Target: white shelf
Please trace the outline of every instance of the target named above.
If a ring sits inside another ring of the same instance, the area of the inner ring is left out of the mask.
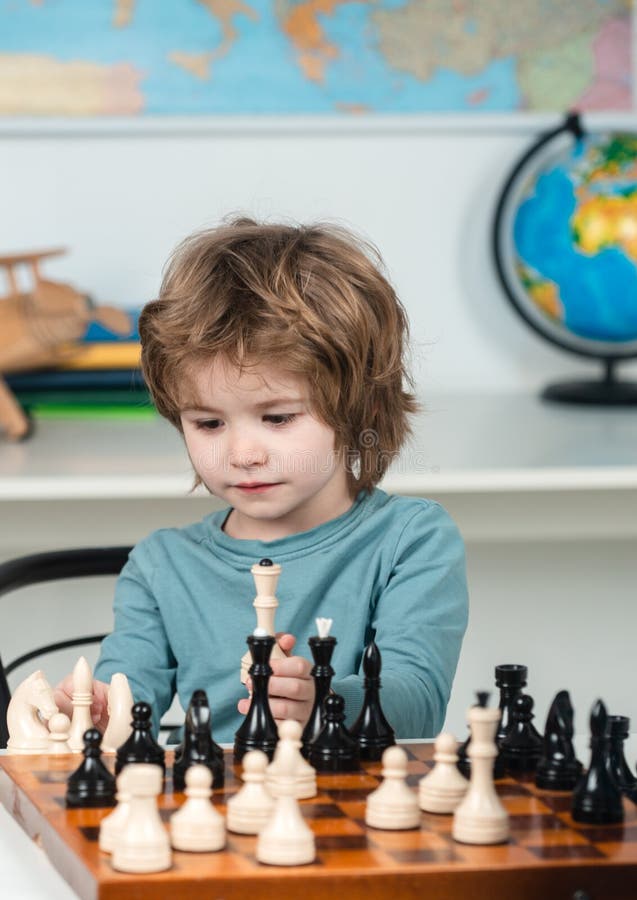
[[[391,493],[433,497],[443,502],[457,520],[467,540],[537,540],[637,537],[637,409],[594,409],[545,404],[535,396],[515,394],[451,394],[427,400],[424,411],[415,418],[412,441],[392,466],[381,486]],[[48,545],[52,518],[66,521],[62,533],[69,542],[87,541],[87,521],[94,539],[109,540],[125,528],[134,541],[156,526],[193,521],[221,504],[201,489],[191,494],[193,474],[180,434],[160,418],[137,420],[40,420],[32,438],[21,444],[0,443],[0,519],[13,522],[14,533],[27,532],[33,546]],[[86,510],[95,504],[93,518]]]
[[[382,487],[391,492],[410,494],[447,493],[492,493],[538,491],[636,490],[637,486],[637,410],[613,409],[605,410],[549,405],[530,395],[476,395],[456,394],[428,401],[426,410],[416,418],[413,439],[386,476]],[[192,486],[192,472],[180,434],[163,420],[39,421],[34,437],[21,444],[0,443],[0,500],[123,498],[186,498]]]

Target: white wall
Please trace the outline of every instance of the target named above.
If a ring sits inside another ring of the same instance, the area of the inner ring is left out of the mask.
[[[247,211],[263,218],[336,219],[366,234],[380,249],[412,321],[415,376],[425,392],[452,389],[511,390],[541,386],[549,379],[597,373],[597,365],[558,350],[531,332],[512,310],[494,274],[490,254],[490,228],[497,194],[513,163],[550,120],[506,116],[484,120],[426,119],[381,121],[377,126],[298,123],[187,126],[178,123],[168,128],[48,127],[5,125],[0,135],[0,252],[64,244],[72,251],[66,258],[49,262],[45,269],[53,277],[67,278],[102,301],[134,306],[156,294],[162,265],[176,242],[193,229],[214,223],[232,211]],[[637,365],[628,364],[621,371],[637,373]]]
[[[595,365],[558,351],[531,333],[511,309],[495,277],[490,258],[490,226],[498,191],[512,165],[541,129],[536,120],[504,118],[487,126],[409,124],[397,119],[395,127],[232,127],[148,132],[40,132],[33,126],[0,131],[0,252],[62,244],[72,249],[68,257],[46,264],[51,277],[68,278],[101,301],[133,306],[155,295],[162,265],[174,244],[187,233],[233,211],[247,211],[264,218],[337,219],[361,231],[378,245],[410,314],[418,380],[422,391],[535,389],[550,379],[594,373]],[[550,697],[563,685],[574,689],[579,729],[586,730],[587,711],[601,682],[617,689],[603,694],[612,710],[635,716],[631,672],[635,570],[634,549],[629,543],[577,544],[565,540],[535,545],[470,545],[468,551],[472,604],[471,623],[449,712],[449,725],[462,734],[465,707],[474,689],[491,684],[493,666],[499,662],[527,662],[531,675],[529,688],[538,700],[538,719],[542,723]],[[84,588],[73,588],[75,623],[84,631],[110,627],[110,585],[86,595]],[[9,621],[3,618],[3,649],[9,658],[26,645],[21,607]],[[69,597],[65,587],[53,597],[51,639],[68,631],[62,612]],[[603,599],[606,611],[596,631],[597,604]],[[580,615],[587,619],[586,639],[577,624]],[[576,668],[564,663],[575,654],[581,657]],[[51,545],[64,546],[63,535],[53,535]],[[619,660],[617,677],[608,668],[612,659]],[[637,376],[634,362],[621,370]],[[40,618],[34,606],[29,622]],[[599,648],[589,636],[599,634]]]

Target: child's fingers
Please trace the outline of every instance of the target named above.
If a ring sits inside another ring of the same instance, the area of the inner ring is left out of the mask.
[[[105,728],[108,723],[108,695],[109,685],[100,681],[94,681],[93,686],[93,700],[91,706],[91,714],[93,723],[99,728]]]
[[[292,634],[281,632],[276,633],[276,639],[279,646],[283,652],[289,655],[295,646],[296,638]]]
[[[106,727],[108,720],[108,693],[109,685],[100,681],[93,681],[93,699],[91,705],[91,717],[94,724],[99,727]],[[73,691],[73,677],[70,673],[54,688],[54,698],[59,710],[72,719],[73,713],[72,695]]]
[[[57,684],[54,690],[54,699],[59,711],[72,718],[73,709],[72,704],[73,678],[71,673]]]
[[[273,672],[271,679],[276,678],[295,678],[310,679],[310,674],[312,666],[309,660],[299,656],[290,656],[285,659],[272,660],[271,665]],[[275,693],[271,689],[270,693]]]
[[[288,719],[293,719],[299,722],[304,726],[308,720],[309,714],[309,709],[307,704],[288,699],[271,697],[270,700],[270,708],[273,716],[277,724]]]

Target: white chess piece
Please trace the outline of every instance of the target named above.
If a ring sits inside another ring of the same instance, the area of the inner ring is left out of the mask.
[[[279,783],[280,777],[287,778],[290,773],[285,770],[280,761],[282,757],[287,759],[288,755],[285,747],[288,743],[291,748],[289,755],[295,759],[294,777],[295,781],[295,796],[297,800],[315,797],[317,793],[316,771],[303,757],[301,753],[302,740],[301,742],[302,727],[299,722],[292,720],[286,720],[280,724],[278,729],[279,739],[272,762],[267,766],[265,783],[268,791],[274,797],[279,796]]]
[[[152,764],[136,763],[128,767],[126,785],[130,794],[128,817],[120,833],[116,836],[111,859],[112,865],[116,870],[135,873],[144,873],[160,871],[170,868],[172,860],[169,836],[160,818],[156,800],[162,789],[163,773],[161,767]]]
[[[463,800],[454,813],[452,836],[456,841],[472,844],[489,844],[505,842],[509,839],[509,822],[508,815],[496,793],[493,778],[493,765],[497,750],[495,742],[495,734],[501,713],[499,709],[480,705],[469,708],[467,715],[471,731],[471,738],[467,752],[471,761],[471,774],[469,788]]]
[[[419,783],[419,804],[421,809],[428,812],[447,814],[454,812],[468,790],[469,784],[468,780],[461,774],[456,765],[458,759],[456,738],[451,734],[443,732],[436,738],[434,755],[435,765],[432,771],[423,777]]]
[[[407,769],[407,755],[400,746],[390,746],[384,752],[382,758],[382,769],[383,781],[377,789],[368,795],[366,803],[365,822],[372,827],[385,830],[406,830],[420,827],[421,816],[417,795],[406,783]]]
[[[91,669],[85,657],[81,656],[78,660],[73,671],[73,688],[72,699],[73,711],[68,743],[73,753],[80,753],[84,748],[83,736],[86,730],[94,727],[92,721],[90,709],[93,695],[93,681]]]
[[[209,852],[221,850],[226,844],[226,832],[224,818],[214,807],[211,801],[212,789],[212,772],[204,765],[196,764],[189,767],[185,773],[185,794],[188,800],[171,816],[170,823],[171,842],[174,849],[192,852]]]
[[[238,792],[228,799],[226,814],[226,821],[228,830],[239,834],[258,834],[271,816],[274,808],[275,802],[265,785],[265,775],[269,757],[261,750],[253,750],[245,754],[242,761],[243,771],[242,775],[244,784]]]
[[[108,694],[108,704],[109,722],[102,739],[102,752],[109,753],[115,752],[128,738],[132,731],[132,717],[131,712],[134,700],[126,675],[122,673],[114,673],[111,679]]]
[[[117,839],[121,833],[129,815],[130,805],[130,795],[126,783],[129,766],[125,766],[117,777],[116,781],[117,789],[116,798],[117,804],[114,810],[100,822],[99,835],[99,846],[102,851],[112,853]]]
[[[65,714],[60,712],[55,714],[49,719],[48,724],[50,735],[48,753],[52,755],[61,754],[66,754],[72,752],[68,743],[68,739],[71,723],[69,717]]]
[[[286,743],[281,754],[280,764],[283,771],[287,770],[288,776],[279,775],[279,792],[272,815],[260,833],[257,841],[256,856],[258,861],[272,865],[291,866],[312,863],[316,856],[314,834],[304,821],[297,801],[294,795],[295,787],[295,770],[296,766],[295,751],[291,743]]]
[[[275,595],[277,585],[282,569],[279,564],[263,565],[259,563],[251,566],[251,572],[253,576],[257,592],[253,604],[257,617],[257,628],[263,629],[265,634],[275,636],[274,623],[278,601]],[[243,655],[241,662],[241,682],[245,684],[252,661],[249,651]],[[275,641],[270,659],[285,659],[285,654]]]
[[[7,725],[9,736],[7,747],[7,754],[48,753],[51,735],[38,713],[48,720],[58,712],[53,690],[41,670],[37,670],[20,683],[12,695],[7,711]]]

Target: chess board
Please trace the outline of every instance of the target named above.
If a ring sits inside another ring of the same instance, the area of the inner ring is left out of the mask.
[[[419,830],[390,832],[369,828],[364,824],[365,798],[380,783],[380,764],[368,763],[359,773],[318,775],[318,797],[300,802],[303,814],[316,835],[317,861],[311,865],[287,868],[262,865],[255,860],[256,837],[228,834],[227,849],[216,853],[192,854],[175,851],[171,870],[146,876],[115,872],[98,846],[99,821],[111,810],[67,810],[64,805],[66,779],[79,763],[79,756],[0,756],[0,800],[83,900],[199,900],[203,897],[236,900],[263,896],[286,900],[315,900],[321,898],[417,900],[527,900],[572,900],[634,900],[637,896],[637,810],[627,799],[623,825],[587,826],[574,823],[570,814],[570,794],[541,791],[529,780],[503,779],[497,782],[497,791],[510,815],[512,837],[506,845],[473,846],[456,843],[451,838],[452,816],[423,813]],[[432,745],[405,744],[409,757],[409,782],[414,788],[431,764]],[[223,813],[228,797],[240,787],[239,771],[226,756],[226,786],[215,791],[215,805]],[[169,756],[165,792],[160,799],[161,816],[165,822],[184,799],[182,794],[172,794]]]

